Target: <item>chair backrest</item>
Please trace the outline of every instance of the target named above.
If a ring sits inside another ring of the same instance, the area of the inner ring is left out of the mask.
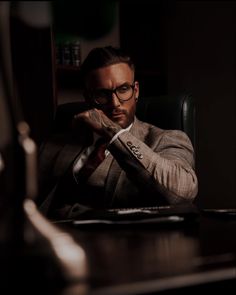
[[[191,95],[184,94],[176,96],[170,96],[166,95],[160,96],[144,97],[139,100],[137,106],[137,110],[136,114],[139,119],[164,129],[176,129],[184,131],[188,135],[192,142],[193,146],[195,146],[195,106],[193,98]],[[59,105],[57,109],[55,121],[56,129],[62,131],[67,129],[69,123],[73,117],[73,115],[82,111],[86,110],[86,104],[83,102],[72,102]]]

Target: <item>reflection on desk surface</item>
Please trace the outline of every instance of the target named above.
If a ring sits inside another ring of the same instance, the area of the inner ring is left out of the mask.
[[[231,221],[201,217],[198,221],[187,226],[178,227],[170,225],[167,227],[161,227],[157,224],[156,226],[131,228],[96,228],[83,229],[70,227],[73,235],[86,251],[90,266],[91,274],[91,290],[96,294],[108,294],[112,290],[116,294],[126,294],[124,288],[132,286],[129,294],[145,294],[144,290],[139,293],[135,286],[146,288],[153,287],[152,292],[157,292],[174,288],[178,288],[189,285],[195,285],[236,278],[236,221]]]
[[[225,287],[235,285],[236,275],[236,221],[211,218],[202,216],[197,221],[186,226],[175,226],[171,225],[163,227],[158,225],[149,227],[145,226],[113,228],[75,228],[70,223],[58,224],[60,228],[69,232],[80,246],[84,249],[87,259],[89,272],[88,277],[89,294],[113,294],[153,294],[178,290],[185,288],[193,288],[191,292],[201,286],[212,284],[212,288],[217,288],[219,283],[228,283]],[[78,283],[55,293],[65,295],[78,294]]]

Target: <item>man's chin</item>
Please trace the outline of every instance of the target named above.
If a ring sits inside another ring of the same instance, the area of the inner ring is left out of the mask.
[[[129,125],[127,121],[128,120],[120,119],[114,119],[113,121],[116,123],[123,129],[127,128]]]

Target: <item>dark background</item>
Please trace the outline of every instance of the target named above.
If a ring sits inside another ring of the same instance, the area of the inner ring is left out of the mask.
[[[197,132],[196,157],[197,172],[199,180],[199,195],[197,199],[197,204],[202,207],[212,207],[219,208],[236,207],[236,165],[235,132],[236,60],[236,1],[150,1],[146,0],[141,2],[125,1],[119,1],[120,45],[132,55],[137,65],[137,74],[140,81],[141,95],[160,94],[177,94],[183,92],[191,93],[195,99],[197,116],[196,121]],[[39,144],[49,134],[54,114],[57,94],[54,80],[55,76],[53,69],[53,54],[52,37],[49,30],[19,33],[20,29],[18,24],[13,30],[14,41],[14,65],[16,76],[16,83],[19,89],[19,98],[23,103],[25,116],[31,127],[33,136]],[[30,49],[32,42],[37,45]]]

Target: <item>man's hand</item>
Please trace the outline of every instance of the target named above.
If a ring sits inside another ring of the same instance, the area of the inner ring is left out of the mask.
[[[74,116],[74,120],[79,122],[79,121],[84,123],[95,132],[103,137],[104,137],[109,140],[118,132],[121,128],[118,124],[109,119],[102,111],[95,108],[94,108]]]

